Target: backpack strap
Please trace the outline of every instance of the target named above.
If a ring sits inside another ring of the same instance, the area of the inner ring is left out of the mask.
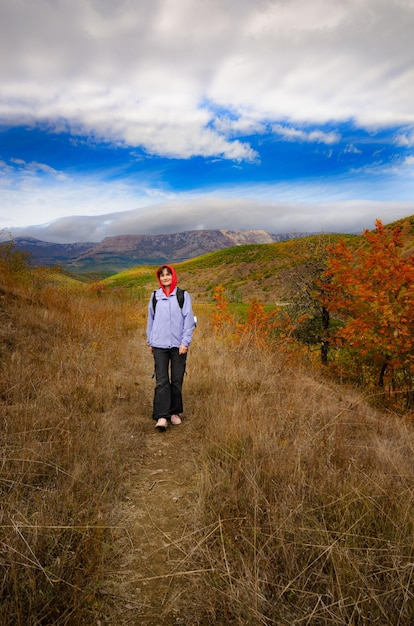
[[[176,292],[177,300],[180,307],[182,310],[184,303],[184,297],[185,291],[182,289],[178,287],[177,286]]]
[[[185,290],[182,289],[178,287],[176,289],[176,294],[178,303],[181,309],[183,308],[184,302],[184,298]],[[157,303],[156,295],[156,291],[153,292],[152,300],[152,304],[154,315]]]

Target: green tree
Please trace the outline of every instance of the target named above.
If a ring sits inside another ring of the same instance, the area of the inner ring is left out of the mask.
[[[327,251],[330,244],[330,237],[325,235],[303,241],[304,249],[302,253],[304,260],[292,270],[287,278],[288,285],[287,290],[289,303],[287,310],[290,319],[295,325],[294,336],[302,342],[310,346],[320,346],[321,363],[326,364],[328,360],[330,327],[331,323],[330,314],[322,297],[324,289],[323,273],[326,267]]]

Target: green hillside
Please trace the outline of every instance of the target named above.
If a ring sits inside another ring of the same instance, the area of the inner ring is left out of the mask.
[[[319,251],[341,238],[358,245],[360,237],[356,235],[326,234],[268,244],[254,244],[237,246],[206,254],[174,265],[179,277],[179,284],[191,292],[196,301],[201,302],[208,300],[215,286],[223,285],[230,300],[245,302],[254,297],[264,302],[275,302],[284,297],[289,291],[292,270],[312,259]],[[109,286],[133,289],[138,297],[146,298],[156,285],[155,271],[157,266],[138,266],[106,278],[104,282]],[[414,251],[414,215],[389,224],[387,228],[401,227],[405,244],[403,253],[410,254]]]
[[[174,265],[178,275],[180,285],[190,291],[197,301],[207,301],[215,286],[220,285],[224,286],[230,299],[246,301],[254,297],[266,302],[277,301],[286,290],[286,277],[292,268],[303,263],[312,256],[317,247],[336,240],[341,235],[323,235],[269,244],[255,244],[238,246],[211,253]],[[105,283],[113,287],[124,287],[136,290],[138,295],[146,296],[156,287],[155,266],[140,266],[106,278]],[[351,239],[355,236],[345,236]]]

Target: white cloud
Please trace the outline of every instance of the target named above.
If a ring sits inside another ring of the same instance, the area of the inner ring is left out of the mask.
[[[395,138],[396,145],[404,147],[409,147],[414,146],[414,130],[410,130],[412,131],[408,131],[405,133],[400,134]]]
[[[32,236],[65,242],[99,240],[112,234],[177,232],[199,228],[200,223],[206,228],[262,228],[271,232],[322,230],[355,231],[369,226],[369,221],[378,217],[387,222],[414,213],[413,194],[413,155],[392,163],[374,163],[362,170],[369,178],[368,182],[355,171],[350,176],[331,180],[319,178],[315,183],[297,180],[274,183],[241,183],[237,185],[205,188],[184,193],[170,190],[161,183],[157,185],[137,173],[121,181],[94,176],[68,175],[46,164],[15,159],[0,162],[0,189],[2,200],[0,207],[0,224],[7,229],[22,228]],[[47,226],[34,227],[29,225],[42,224]]]
[[[378,217],[388,221],[413,212],[410,200],[413,196],[412,156],[400,153],[414,145],[414,112],[412,101],[414,78],[414,0],[138,0],[0,0],[0,125],[38,127],[47,130],[70,133],[72,141],[103,142],[129,148],[145,161],[146,154],[188,159],[193,156],[232,160],[233,171],[247,161],[249,173],[260,163],[260,156],[249,143],[248,136],[276,133],[285,141],[320,144],[329,147],[311,146],[320,153],[344,140],[334,129],[343,121],[375,131],[377,127],[398,126],[405,128],[393,140],[397,156],[377,155],[378,163],[356,159],[351,176],[328,189],[323,172],[318,176],[322,188],[295,181],[281,185],[242,187],[225,192],[226,185],[191,195],[168,192],[168,174],[153,174],[159,188],[135,168],[135,180],[105,182],[103,170],[98,177],[77,176],[71,171],[62,171],[40,153],[32,157],[8,159],[0,152],[0,223],[7,227],[51,223],[39,231],[71,240],[89,239],[126,228],[176,232],[197,226],[259,228],[276,231],[332,229],[335,221],[339,230],[368,226]],[[358,140],[352,136],[340,154],[361,155]],[[352,176],[358,171],[372,177],[370,190]],[[387,202],[370,205],[368,199]],[[71,215],[65,222],[53,221]]]
[[[273,132],[290,141],[300,141],[322,143],[330,145],[340,142],[341,137],[337,132],[325,132],[318,130],[310,131],[306,131],[288,126],[277,124],[272,127]]]
[[[27,162],[22,159],[17,158],[13,158],[9,160],[15,167],[13,171],[16,172],[16,168],[20,179],[36,177],[39,174],[46,174],[58,180],[66,180],[67,176],[62,172],[59,171],[47,164],[34,161],[30,162]],[[11,168],[7,168],[9,172],[13,169]]]
[[[65,217],[43,226],[13,229],[14,236],[30,236],[43,240],[63,243],[78,241],[101,241],[104,237],[128,234],[166,234],[190,230],[226,228],[231,229],[262,229],[272,233],[303,232],[359,232],[366,228],[373,228],[377,217],[387,224],[414,212],[414,202],[391,203],[359,201],[316,203],[309,202],[267,201],[238,197],[226,198],[211,195],[200,198],[182,198],[126,212],[91,216]]]
[[[42,123],[116,143],[142,147],[150,153],[186,158],[193,155],[218,156],[235,160],[255,160],[257,156],[248,144],[231,139],[239,133],[256,132],[268,122],[291,121],[285,126],[308,122],[314,127],[329,120],[355,119],[361,125],[414,124],[412,100],[414,41],[414,5],[412,1],[388,0],[291,0],[285,3],[266,0],[139,0],[61,0],[57,2],[24,0],[2,1],[0,8],[0,76],[2,87],[0,119],[10,124]],[[311,135],[296,136],[307,141],[335,142],[335,137],[316,131]],[[235,121],[221,119],[215,106],[235,112]]]
[[[238,136],[242,135],[247,136],[255,134],[261,135],[268,131],[268,125],[263,121],[257,119],[253,116],[241,116],[236,118],[232,118],[227,115],[219,115],[214,118],[214,128],[227,137]]]
[[[123,181],[107,182],[98,178],[81,177],[73,178],[42,164],[20,162],[17,169],[6,163],[0,165],[0,191],[2,199],[0,207],[0,223],[2,228],[21,227],[28,224],[43,224],[65,216],[91,216],[130,210],[142,205],[148,206],[170,196],[161,190],[147,188],[144,182],[140,187],[138,180],[135,188]]]
[[[350,144],[344,148],[344,153],[351,154],[362,154],[362,151],[353,144]]]

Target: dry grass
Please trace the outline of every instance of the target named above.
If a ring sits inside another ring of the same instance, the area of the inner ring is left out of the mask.
[[[213,335],[207,312],[198,310],[200,322],[191,351],[185,387],[186,412],[203,426],[193,435],[202,437],[199,459],[199,502],[179,550],[186,551],[178,573],[190,584],[183,599],[189,625],[372,625],[410,626],[414,621],[413,575],[414,475],[414,435],[409,421],[375,411],[358,392],[326,382],[291,358],[255,349],[252,343],[236,347]],[[140,365],[138,351],[131,351],[131,333],[142,333],[145,311],[126,298],[88,294],[87,288],[56,287],[35,275],[2,275],[0,287],[0,493],[0,624],[29,626],[95,624],[105,612],[104,599],[97,593],[102,577],[107,577],[116,530],[109,525],[132,463],[138,464],[143,433],[137,432],[136,419]]]
[[[136,323],[129,303],[120,299],[101,299],[87,294],[86,289],[58,288],[37,274],[3,271],[0,292],[0,548],[0,621],[1,625],[91,624],[99,610],[98,586],[103,565],[110,551],[112,530],[107,521],[115,498],[120,495],[125,459],[133,429],[133,401],[125,407],[125,399],[135,399],[136,372],[134,358],[126,347]]]
[[[207,333],[202,339],[199,335],[192,353],[193,410],[204,414],[206,444],[202,453],[197,548],[193,566],[213,570],[197,582],[193,589],[191,615],[198,595],[198,619],[190,622],[245,625],[354,624],[409,625],[414,623],[413,575],[414,571],[413,527],[414,523],[414,436],[411,424],[396,416],[377,413],[357,392],[327,383],[281,355],[255,351],[253,347],[231,347]]]

